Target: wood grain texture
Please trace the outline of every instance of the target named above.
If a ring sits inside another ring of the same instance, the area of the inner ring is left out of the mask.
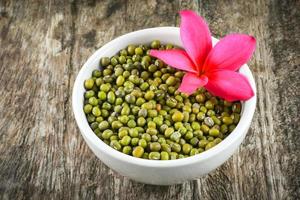
[[[299,126],[300,84],[300,34],[299,15],[300,2],[295,0],[281,1],[277,0],[233,1],[195,1],[191,0],[171,1],[156,0],[136,1],[132,0],[74,1],[11,1],[1,0],[0,5],[0,158],[0,199],[128,199],[132,200],[149,199],[294,199],[300,198],[300,130]],[[134,182],[117,174],[104,165],[88,148],[83,140],[75,123],[71,108],[71,90],[77,74],[84,62],[95,50],[114,38],[125,33],[144,28],[159,26],[178,26],[179,20],[177,12],[182,9],[193,9],[206,18],[214,36],[221,37],[232,32],[250,33],[257,38],[257,49],[250,65],[257,83],[258,103],[253,122],[244,142],[236,153],[222,166],[205,177],[179,185],[165,187],[146,185]]]

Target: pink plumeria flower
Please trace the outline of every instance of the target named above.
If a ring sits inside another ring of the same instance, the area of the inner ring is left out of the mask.
[[[183,93],[192,94],[200,87],[204,87],[214,95],[223,98],[228,101],[247,100],[254,96],[254,93],[246,77],[236,71],[250,59],[255,49],[256,42],[254,37],[242,34],[230,34],[223,38],[212,48],[212,41],[210,32],[208,27],[204,20],[194,12],[186,10],[180,12],[181,17],[180,36],[185,50],[174,49],[170,50],[151,50],[150,55],[162,60],[167,64],[175,68],[182,70],[186,72],[183,78],[180,86],[178,90]]]

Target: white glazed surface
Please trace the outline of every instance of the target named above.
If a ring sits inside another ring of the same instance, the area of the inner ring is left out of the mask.
[[[160,161],[146,160],[129,156],[115,150],[100,140],[93,132],[88,123],[85,115],[83,111],[83,98],[85,90],[83,86],[84,80],[89,78],[93,70],[98,68],[100,58],[106,56],[110,57],[116,54],[120,49],[124,48],[129,44],[144,44],[149,43],[156,38],[163,43],[171,43],[179,46],[183,46],[180,40],[179,28],[175,27],[159,27],[157,28],[151,28],[129,33],[115,39],[105,45],[94,53],[83,66],[77,77],[73,88],[72,105],[75,118],[78,126],[84,139],[90,148],[99,159],[109,167],[124,176],[139,182],[158,185],[169,185],[183,182],[189,180],[196,179],[210,172],[222,164],[232,155],[242,142],[248,130],[255,110],[256,102],[256,89],[253,76],[247,65],[241,67],[240,72],[247,77],[254,91],[255,96],[243,103],[242,115],[239,123],[234,131],[226,138],[222,142],[211,149],[200,154],[190,157],[176,160]],[[218,40],[213,37],[214,45]]]

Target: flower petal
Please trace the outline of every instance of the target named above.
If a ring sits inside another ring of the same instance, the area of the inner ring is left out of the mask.
[[[167,64],[177,69],[183,70],[185,71],[192,72],[196,73],[195,67],[193,63],[189,58],[189,57],[185,51],[184,50],[174,49],[172,50],[152,50],[150,51],[150,55],[159,59],[160,59]]]
[[[208,26],[204,20],[198,15],[195,12],[187,10],[185,10],[180,12],[181,17],[180,32],[181,39],[184,47],[186,51],[197,67],[198,72],[199,71],[204,63],[206,58],[212,47],[212,43],[211,36]]]
[[[223,70],[221,71],[217,71],[207,74],[206,74],[209,80],[207,84],[205,86],[206,89],[214,95],[223,98],[228,101],[245,100],[247,100],[254,96],[254,93],[248,80],[245,76],[237,72],[227,70]]]
[[[235,71],[237,70],[250,59],[255,49],[256,41],[254,37],[242,34],[231,34],[221,39],[214,47],[209,54],[205,62],[202,72],[205,72],[217,70],[230,70]]]
[[[195,92],[198,88],[204,86],[208,82],[208,78],[206,76],[202,76],[200,77],[193,73],[186,73],[183,78],[180,87],[178,89],[179,91],[190,95],[191,94]]]

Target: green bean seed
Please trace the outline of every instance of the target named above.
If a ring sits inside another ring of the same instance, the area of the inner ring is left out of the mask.
[[[138,158],[142,157],[142,156],[144,152],[144,148],[140,146],[136,146],[138,147],[135,147],[132,153],[132,154],[134,157],[138,157]]]
[[[150,100],[154,98],[155,95],[154,92],[149,90],[149,91],[146,92],[144,96],[144,97],[146,100]]]
[[[161,148],[161,144],[157,142],[154,142],[150,143],[150,150],[153,151],[159,152]]]
[[[86,104],[84,107],[84,111],[86,114],[91,113],[91,112],[93,108],[93,106],[89,104]]]
[[[130,146],[124,146],[122,150],[123,153],[128,155],[132,153],[132,147]]]
[[[176,131],[177,132],[173,132],[170,136],[170,139],[175,142],[178,143],[181,137],[181,136],[180,132]]]
[[[214,137],[218,137],[220,132],[219,131],[218,129],[213,128],[209,130],[209,135]]]
[[[149,159],[152,160],[160,160],[161,155],[160,154],[159,152],[150,152],[149,155]]]
[[[179,153],[181,150],[181,145],[177,143],[172,143],[171,147],[172,151]]]
[[[165,151],[162,151],[160,154],[161,160],[169,160],[169,153]]]
[[[213,142],[208,142],[206,146],[205,145],[205,150],[207,150],[215,146],[215,143]]]
[[[92,79],[87,79],[86,81],[85,79],[84,86],[86,89],[92,89],[94,85],[94,80]]]
[[[160,46],[160,41],[158,40],[154,40],[151,44],[151,48],[156,49],[158,49]]]
[[[120,142],[122,146],[126,146],[130,144],[131,140],[132,139],[128,136],[124,136],[120,141]]]
[[[110,144],[111,147],[119,151],[119,149],[120,151],[122,147],[120,143],[116,140],[112,140]]]
[[[192,148],[192,146],[191,145],[186,143],[186,144],[183,145],[182,148],[183,153],[187,155],[189,154]]]
[[[169,155],[171,160],[174,160],[178,158],[178,153],[176,152],[170,152]]]
[[[104,139],[109,139],[113,134],[113,132],[112,131],[107,129],[108,130],[103,131],[102,136]]]
[[[88,99],[90,100],[88,101],[90,105],[95,106],[99,105],[98,104],[98,99],[94,98],[96,97],[92,97]]]
[[[184,115],[180,112],[179,111],[175,112],[172,116],[172,120],[175,122],[179,122],[183,121],[184,117]]]
[[[229,125],[233,124],[233,119],[230,117],[223,117],[222,120],[224,124]]]
[[[190,152],[190,156],[191,156],[195,155],[199,153],[198,149],[194,148],[192,148]]]
[[[93,97],[95,94],[96,93],[92,90],[90,90],[85,93],[85,98],[88,99],[91,97]]]
[[[138,145],[139,139],[140,138],[132,138],[131,140],[131,144],[133,147]]]

